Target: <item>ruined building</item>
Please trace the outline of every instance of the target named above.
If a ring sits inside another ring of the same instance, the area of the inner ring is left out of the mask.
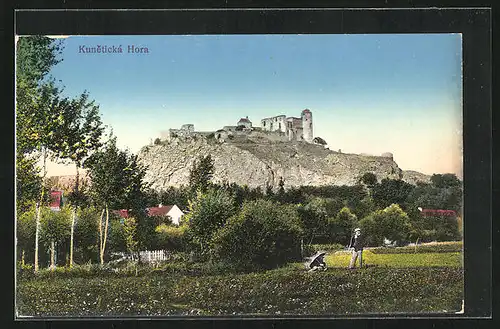
[[[194,124],[185,124],[179,129],[171,129],[167,132],[163,132],[161,136],[162,140],[169,140],[178,137],[213,136],[218,140],[225,140],[228,138],[238,136],[242,138],[253,132],[263,131],[269,133],[275,133],[276,138],[291,141],[304,141],[308,143],[316,143],[313,133],[312,113],[308,108],[301,112],[301,117],[287,117],[284,115],[280,115],[268,118],[261,119],[261,127],[254,127],[248,116],[239,120],[235,126],[225,126],[221,129],[214,131],[200,132],[194,130]],[[326,142],[324,144],[318,143],[325,146]]]
[[[267,131],[284,133],[287,136],[289,141],[305,141],[309,143],[313,143],[313,136],[312,113],[308,108],[302,111],[300,118],[294,117],[286,117],[285,115],[281,115],[263,119],[261,121],[261,126],[262,130]]]

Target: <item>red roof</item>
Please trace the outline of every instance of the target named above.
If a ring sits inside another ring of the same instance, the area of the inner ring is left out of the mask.
[[[51,191],[50,194],[50,205],[49,203],[50,208],[55,209],[59,209],[61,205],[62,195],[62,191]]]
[[[148,216],[157,216],[166,215],[173,207],[173,205],[165,205],[167,206],[158,207],[154,207],[146,208],[146,213],[147,211]],[[119,210],[114,210],[113,213],[121,217],[122,218],[128,218],[129,216],[129,210],[123,209]]]
[[[448,216],[455,216],[456,214],[456,212],[452,210],[431,209],[424,209],[420,212],[425,216],[441,215]]]
[[[156,207],[151,207],[146,209],[148,213],[149,216],[155,216],[166,215],[173,207],[173,205],[166,205],[168,206]]]

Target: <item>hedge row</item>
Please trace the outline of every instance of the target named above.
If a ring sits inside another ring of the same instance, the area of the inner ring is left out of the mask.
[[[40,278],[20,281],[17,290],[17,307],[20,315],[41,316],[114,316],[203,315],[207,316],[228,315],[333,315],[382,312],[454,312],[460,309],[463,296],[463,270],[455,268],[411,268],[403,269],[373,268],[351,271],[344,269],[330,269],[324,272],[310,273],[290,267],[260,273],[192,276],[156,273],[156,275],[121,277],[65,278]]]
[[[371,251],[376,254],[390,254],[413,253],[438,253],[459,252],[463,252],[463,242],[458,241],[456,242],[452,242],[432,244],[421,245],[390,248],[384,247],[372,248]]]

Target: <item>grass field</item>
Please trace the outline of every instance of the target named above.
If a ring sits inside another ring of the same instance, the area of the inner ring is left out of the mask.
[[[448,267],[462,267],[463,262],[462,253],[457,252],[449,253],[420,253],[410,254],[406,253],[402,254],[376,254],[366,249],[363,253],[363,264],[368,265],[385,266],[402,268],[409,267],[439,267],[443,266]],[[348,267],[351,257],[351,253],[341,252],[327,255],[324,259],[329,267]]]
[[[369,268],[350,270],[345,269],[349,261],[350,254],[336,253],[325,257],[329,267],[327,271],[307,273],[302,263],[296,263],[279,269],[247,274],[225,274],[173,271],[171,266],[154,270],[140,270],[137,276],[130,274],[96,273],[86,276],[67,273],[60,275],[56,273],[18,280],[17,293],[17,308],[21,316],[157,316],[180,315],[194,316],[247,315],[336,315],[377,313],[394,314],[403,312],[418,313],[432,313],[455,312],[460,310],[463,297],[463,272],[460,253],[390,254],[375,254],[366,249],[364,256]]]

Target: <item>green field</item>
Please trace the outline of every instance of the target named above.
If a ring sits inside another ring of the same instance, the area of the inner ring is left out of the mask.
[[[375,254],[367,250],[364,255],[368,268],[353,270],[346,269],[350,255],[338,253],[325,257],[329,267],[327,271],[307,273],[302,263],[296,263],[279,269],[247,274],[215,274],[208,271],[193,271],[187,264],[177,267],[170,264],[158,269],[142,267],[136,275],[131,272],[121,274],[109,272],[86,273],[82,271],[45,273],[36,277],[19,279],[17,289],[17,308],[20,315],[33,316],[144,316],[178,315],[201,316],[242,315],[336,315],[376,313],[432,313],[455,312],[460,310],[463,297],[463,272],[460,253],[384,254]]]
[[[457,252],[449,253],[420,253],[410,254],[406,253],[400,254],[376,254],[366,249],[363,253],[363,264],[370,266],[385,266],[402,268],[409,267],[438,267],[442,266],[449,267],[462,267],[463,262],[462,253]],[[326,262],[329,267],[348,267],[351,257],[351,253],[338,252],[336,253],[327,255],[325,258]]]

